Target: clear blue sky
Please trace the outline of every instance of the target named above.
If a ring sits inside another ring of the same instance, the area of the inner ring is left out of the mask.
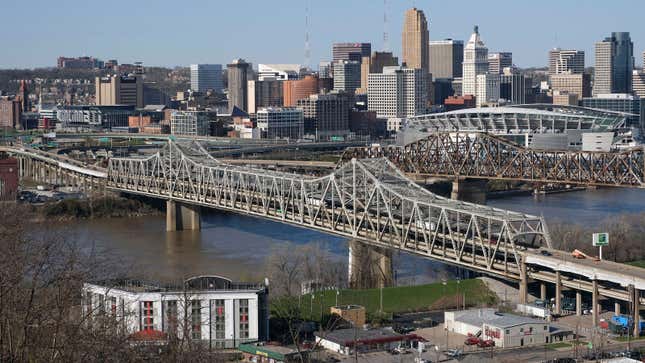
[[[309,2],[310,18],[311,65],[316,69],[318,61],[331,58],[331,43],[345,41],[371,41],[373,50],[383,49],[383,0],[377,0],[143,0],[62,0],[5,1],[0,17],[3,31],[3,47],[0,53],[0,68],[26,68],[55,65],[57,56],[91,55],[105,60],[114,58],[123,63],[142,61],[147,65],[173,66],[194,63],[226,63],[240,56],[254,63],[304,63],[305,2]],[[586,65],[593,65],[593,44],[613,31],[630,31],[633,40],[637,64],[641,64],[641,54],[645,45],[645,28],[642,21],[645,11],[645,0],[446,0],[440,1],[418,0],[388,0],[388,27],[391,49],[399,56],[403,14],[406,9],[415,6],[423,10],[430,21],[430,40],[453,38],[467,40],[474,24],[479,24],[482,37],[490,51],[513,51],[515,64],[522,67],[546,65],[547,50],[556,46],[586,50]]]

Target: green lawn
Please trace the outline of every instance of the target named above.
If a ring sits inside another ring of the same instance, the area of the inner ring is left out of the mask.
[[[627,264],[638,267],[645,268],[645,260],[636,260],[638,261],[634,261],[626,262],[626,264]]]
[[[457,307],[457,296],[462,296],[465,292],[465,301],[467,306],[476,306],[486,304],[490,305],[496,302],[496,296],[478,279],[457,281],[449,281],[445,286],[441,283],[415,286],[383,288],[383,313],[386,314],[433,310],[440,310],[445,303],[449,308]],[[380,289],[354,290],[347,289],[339,291],[338,296],[335,290],[318,292],[312,295],[304,295],[292,303],[299,305],[300,314],[304,318],[319,321],[322,314],[328,314],[330,307],[336,305],[336,298],[338,297],[338,305],[345,305],[352,304],[365,306],[369,317],[379,314],[380,304]],[[279,305],[280,300],[272,302]],[[277,306],[272,306],[273,311]]]
[[[563,348],[567,348],[572,346],[572,344],[564,342],[557,342],[555,343],[547,344],[547,348],[550,349],[556,349]]]

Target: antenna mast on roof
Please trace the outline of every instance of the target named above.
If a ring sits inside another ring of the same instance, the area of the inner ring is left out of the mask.
[[[387,52],[390,50],[389,41],[389,37],[387,23],[387,0],[384,0],[383,26],[384,27],[383,32],[383,51]]]
[[[310,60],[311,54],[309,36],[309,0],[304,0],[305,2],[305,34],[304,57],[304,66],[309,69],[310,64]]]

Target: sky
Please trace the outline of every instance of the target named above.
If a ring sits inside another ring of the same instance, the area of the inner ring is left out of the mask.
[[[116,59],[121,63],[143,62],[148,66],[186,66],[192,63],[227,63],[236,58],[243,58],[256,66],[260,63],[304,63],[305,17],[307,3],[309,8],[309,32],[312,68],[316,69],[319,61],[331,59],[331,45],[335,42],[372,42],[372,50],[384,50],[384,0],[113,0],[109,1],[87,0],[20,0],[4,2],[0,15],[0,25],[3,31],[3,46],[0,52],[0,69],[55,66],[57,56],[93,56],[104,60]],[[391,50],[400,57],[402,20],[406,9],[416,7],[424,11],[429,21],[430,40],[449,38],[467,40],[475,24],[479,25],[481,37],[491,52],[512,51],[515,65],[522,67],[546,66],[548,49],[556,47],[586,50],[586,66],[593,65],[593,44],[616,31],[629,31],[633,40],[636,63],[640,65],[645,44],[645,28],[642,24],[645,2],[640,0],[387,0],[387,28]]]

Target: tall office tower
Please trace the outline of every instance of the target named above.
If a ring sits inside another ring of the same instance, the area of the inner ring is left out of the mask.
[[[228,111],[231,112],[235,106],[243,110],[247,109],[248,91],[247,83],[251,69],[250,64],[245,62],[242,58],[234,59],[232,63],[227,65],[228,75]]]
[[[434,79],[447,78],[457,78],[462,77],[462,67],[464,52],[464,43],[460,40],[444,39],[446,40],[430,41],[429,44],[429,69]]]
[[[379,117],[391,117],[398,118],[409,117],[424,113],[426,109],[428,76],[427,72],[419,68],[415,69],[401,66],[394,66],[390,67],[384,67],[382,73],[371,73],[368,78],[368,110],[376,112]]]
[[[360,93],[367,93],[367,85],[368,75],[371,73],[381,73],[384,67],[389,66],[398,66],[398,58],[393,56],[393,53],[389,52],[373,52],[371,57],[363,57],[361,65],[361,82]]]
[[[322,61],[320,62],[319,63],[319,69],[318,74],[319,78],[332,78],[333,75],[332,62],[328,61]]]
[[[596,61],[593,91],[593,95],[607,94],[612,93],[629,93],[632,89],[632,76],[634,64],[633,49],[633,44],[628,32],[613,32],[611,36],[606,38],[602,41],[596,43],[595,50]]]
[[[499,98],[507,101],[513,104],[523,104],[527,103],[527,97],[530,93],[532,89],[532,78],[520,73],[511,72],[509,67],[506,67],[502,75],[500,75],[500,85]]]
[[[250,114],[255,114],[258,108],[269,107],[281,107],[283,104],[283,81],[265,78],[264,80],[249,80],[247,83],[248,89],[247,93],[248,97],[248,101],[247,112]]]
[[[404,21],[402,36],[402,62],[409,68],[416,68],[423,69],[426,73],[430,73],[429,62],[429,36],[427,20],[422,10],[413,8],[406,11]]]
[[[590,74],[583,73],[577,74],[553,74],[549,76],[549,82],[552,90],[562,93],[576,94],[580,99],[591,96],[591,79]]]
[[[223,88],[222,75],[222,66],[219,64],[190,64],[191,90],[198,92],[206,92],[208,89],[216,92],[221,92]]]
[[[332,54],[334,63],[345,60],[348,61],[354,61],[361,62],[362,58],[366,56],[370,56],[371,50],[371,43],[334,43],[332,47]]]
[[[134,75],[121,76],[117,75],[112,75],[104,77],[95,77],[95,101],[96,105],[131,105],[140,108],[144,107],[143,86],[142,76]]]
[[[291,107],[295,106],[298,100],[309,97],[310,95],[318,93],[319,87],[319,77],[308,75],[299,80],[291,80],[283,81],[283,107]]]
[[[494,74],[502,74],[505,68],[509,68],[513,66],[512,57],[512,52],[499,52],[497,53],[492,53],[488,55],[488,62],[489,64],[488,69],[489,73]]]
[[[335,91],[344,91],[350,93],[354,93],[356,89],[360,88],[361,84],[361,63],[357,61],[339,61],[334,63],[333,67],[334,71],[334,77],[333,82]]]
[[[298,100],[297,107],[302,109],[304,114],[304,127],[306,133],[315,135],[316,140],[329,140],[334,137],[343,137],[347,135],[349,130],[349,113],[351,106],[351,99],[350,94],[344,93],[336,93],[311,95],[307,98]]]
[[[485,74],[488,72],[488,50],[481,39],[478,29],[476,25],[472,34],[464,49],[464,54],[462,84],[462,95],[472,95],[476,96],[477,86],[477,76]]]
[[[645,98],[645,71],[639,70],[634,70],[633,73],[632,82],[632,86],[633,94],[637,96],[642,99]]]
[[[477,107],[488,106],[492,106],[497,104],[500,98],[500,74],[493,74],[487,73],[477,75],[476,82],[476,93],[475,91],[476,105]]]
[[[549,51],[549,75],[558,74],[565,74],[569,73],[574,74],[580,74],[584,73],[585,61],[585,52],[580,50],[568,50],[556,48]]]

